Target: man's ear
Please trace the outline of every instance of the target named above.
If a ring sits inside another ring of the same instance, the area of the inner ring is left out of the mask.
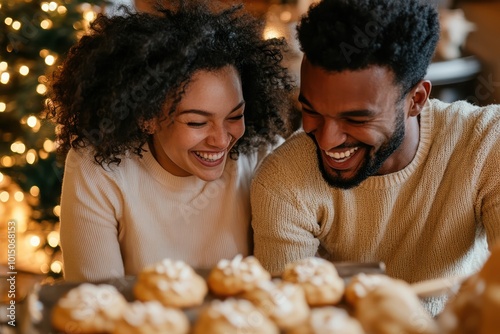
[[[410,101],[409,116],[418,116],[425,105],[429,97],[432,87],[432,83],[428,80],[422,80],[411,90],[410,95],[411,99]]]

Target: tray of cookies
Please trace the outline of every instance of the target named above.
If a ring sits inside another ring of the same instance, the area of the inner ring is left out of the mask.
[[[334,329],[339,326],[347,333],[364,333],[361,325],[354,315],[352,306],[358,297],[388,277],[384,275],[385,269],[383,263],[333,263],[316,257],[308,258],[289,264],[281,275],[273,277],[263,268],[255,257],[238,255],[234,259],[223,259],[211,270],[195,270],[184,262],[167,259],[146,268],[136,276],[129,276],[96,283],[61,283],[37,287],[30,297],[29,308],[31,323],[30,333],[175,333],[315,333],[314,325]]]

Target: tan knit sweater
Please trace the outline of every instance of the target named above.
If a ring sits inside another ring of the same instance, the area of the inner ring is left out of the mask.
[[[251,190],[252,224],[254,231],[255,255],[270,272],[282,272],[285,264],[304,257],[320,255],[333,261],[384,261],[389,275],[411,282],[439,277],[468,274],[476,271],[488,255],[487,245],[500,240],[500,105],[478,108],[464,102],[458,102],[450,105],[432,99],[420,115],[420,141],[416,155],[411,163],[401,171],[381,176],[372,176],[353,189],[345,190],[329,187],[319,172],[315,145],[305,133],[299,131],[265,160],[253,181]],[[435,314],[442,308],[442,302],[428,305],[430,311]]]
[[[204,181],[194,176],[177,177],[164,170],[149,151],[143,152],[143,158],[134,155],[123,159],[120,165],[105,170],[95,163],[91,152],[83,149],[70,151],[66,160],[61,203],[61,239],[65,278],[69,280],[97,281],[125,275],[135,275],[146,266],[167,258],[184,261],[195,268],[213,268],[221,258],[231,259],[238,254],[249,255],[250,211],[249,188],[256,166],[269,150],[264,149],[252,155],[241,155],[237,161],[228,159],[222,178],[209,182]]]

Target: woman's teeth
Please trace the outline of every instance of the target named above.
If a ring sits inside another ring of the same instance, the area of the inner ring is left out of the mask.
[[[327,152],[325,150],[325,154],[330,157],[334,159],[339,160],[343,159],[346,160],[346,158],[350,157],[354,152],[358,150],[358,147],[353,147],[355,148],[352,148],[343,152],[335,152],[333,153]]]
[[[212,162],[216,161],[220,159],[224,156],[225,152],[213,153],[207,153],[199,152],[195,152],[196,155],[204,160],[211,162]]]

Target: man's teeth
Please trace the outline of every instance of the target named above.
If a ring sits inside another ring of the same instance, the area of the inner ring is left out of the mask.
[[[354,147],[356,148],[352,148],[344,152],[336,152],[332,153],[328,152],[325,151],[325,154],[334,159],[342,159],[350,157],[357,149],[358,151],[358,147]]]
[[[220,159],[224,156],[225,152],[221,152],[213,154],[214,153],[207,153],[199,152],[195,152],[196,155],[205,160],[213,162],[214,161],[216,161]]]

